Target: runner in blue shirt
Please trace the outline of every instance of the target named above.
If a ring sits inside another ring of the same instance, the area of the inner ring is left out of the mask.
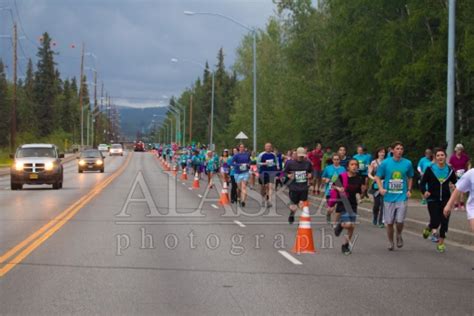
[[[393,157],[386,158],[379,167],[375,178],[380,189],[380,193],[384,198],[384,221],[386,225],[389,242],[388,250],[394,251],[394,225],[396,222],[397,238],[397,248],[403,247],[403,242],[402,233],[407,210],[407,202],[411,194],[414,173],[414,169],[411,161],[402,157],[405,148],[401,142],[395,142],[392,146]]]
[[[257,158],[257,165],[259,169],[259,183],[261,186],[261,192],[262,198],[261,207],[272,207],[271,201],[271,197],[273,189],[274,183],[275,178],[278,171],[278,161],[277,157],[273,151],[272,144],[267,142],[265,145],[265,151],[259,154]]]
[[[361,198],[369,199],[367,189],[368,185],[368,168],[372,160],[372,156],[366,152],[366,149],[362,146],[358,146],[357,149],[357,153],[353,158],[358,161],[359,168],[358,171],[359,175],[362,177],[363,181],[363,185],[362,189]]]
[[[251,161],[250,157],[250,153],[246,150],[244,145],[240,143],[239,148],[239,152],[233,156],[232,163],[233,168],[234,166],[234,175],[235,181],[238,186],[240,198],[240,206],[245,207],[247,192],[247,185],[249,178],[250,163]]]
[[[329,201],[330,195],[330,191],[333,185],[337,180],[340,174],[344,173],[347,170],[339,164],[341,160],[339,154],[333,154],[332,161],[333,163],[325,167],[325,168],[322,174],[322,178],[324,183],[326,183],[325,192],[326,201]],[[331,222],[331,215],[334,211],[334,206],[328,206],[326,217],[328,224],[332,223]]]
[[[427,168],[433,164],[433,153],[430,147],[425,150],[425,156],[420,159],[417,166],[417,170],[420,175],[420,177],[419,184],[420,184],[424,174],[425,173]],[[421,201],[422,205],[426,205],[427,201],[424,197]]]

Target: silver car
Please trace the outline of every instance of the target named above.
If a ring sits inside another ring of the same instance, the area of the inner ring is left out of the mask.
[[[123,148],[121,144],[112,144],[110,149],[109,151],[109,155],[112,156],[116,155],[123,156]]]
[[[61,158],[64,158],[64,154],[59,154],[56,146],[51,144],[27,144],[19,147],[16,151],[15,155],[10,155],[14,162],[11,168],[11,190],[21,190],[24,184],[38,185],[39,184],[49,184],[53,186],[53,189],[59,189],[63,187],[63,167],[61,162]]]

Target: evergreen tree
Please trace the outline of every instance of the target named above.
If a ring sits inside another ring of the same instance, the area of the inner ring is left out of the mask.
[[[52,133],[55,125],[54,118],[54,103],[58,94],[57,78],[58,74],[55,68],[54,55],[55,54],[51,48],[51,39],[48,33],[43,33],[43,40],[37,54],[38,59],[37,68],[35,75],[34,93],[35,97],[34,100],[37,106],[38,124],[39,136],[46,136]]]
[[[3,62],[0,58],[0,119],[0,147],[4,147],[8,146],[9,142],[9,124],[10,110],[8,93],[8,89],[4,66]]]

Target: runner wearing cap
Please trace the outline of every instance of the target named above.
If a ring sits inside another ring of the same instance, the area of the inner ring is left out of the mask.
[[[308,198],[309,182],[307,182],[311,179],[312,173],[312,166],[310,162],[305,159],[306,155],[306,151],[303,147],[299,147],[296,151],[297,159],[289,161],[285,166],[285,170],[284,171],[290,181],[288,187],[289,187],[290,209],[290,214],[288,220],[289,224],[293,224],[294,220],[294,215],[297,209],[300,202],[306,202]]]

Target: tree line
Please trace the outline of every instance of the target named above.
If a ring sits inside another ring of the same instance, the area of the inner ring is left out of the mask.
[[[28,61],[25,78],[17,81],[17,104],[16,109],[17,135],[15,145],[40,142],[53,143],[59,146],[63,150],[68,150],[74,144],[80,144],[81,131],[80,127],[81,113],[79,102],[79,83],[75,77],[62,79],[54,58],[58,54],[52,50],[51,39],[48,33],[44,33],[37,54],[36,68],[31,59]],[[13,86],[13,82],[7,81],[4,63],[0,59],[0,149],[7,152],[10,145],[10,132]],[[84,118],[92,111],[86,76],[82,77]],[[105,126],[107,117],[99,113],[96,117],[96,126]],[[103,141],[101,133],[96,133],[96,143]]]
[[[428,146],[441,146],[445,144],[446,121],[448,0],[321,0],[316,8],[308,0],[275,0],[276,13],[268,21],[265,28],[257,30],[258,106],[258,145],[260,149],[269,140],[282,150],[302,145],[312,146],[317,142],[334,146],[343,144],[353,150],[360,143],[371,149],[399,140],[403,141],[407,149],[416,157]],[[237,50],[237,59],[229,70],[225,69],[223,50],[219,50],[216,67],[216,91],[214,140],[219,149],[235,143],[234,137],[242,129],[249,137],[252,144],[252,35],[243,38]],[[456,60],[455,142],[462,142],[471,153],[474,145],[474,1],[457,1]],[[193,94],[193,139],[207,144],[209,136],[211,82],[209,66],[201,77],[177,98],[181,103],[188,105]]]

